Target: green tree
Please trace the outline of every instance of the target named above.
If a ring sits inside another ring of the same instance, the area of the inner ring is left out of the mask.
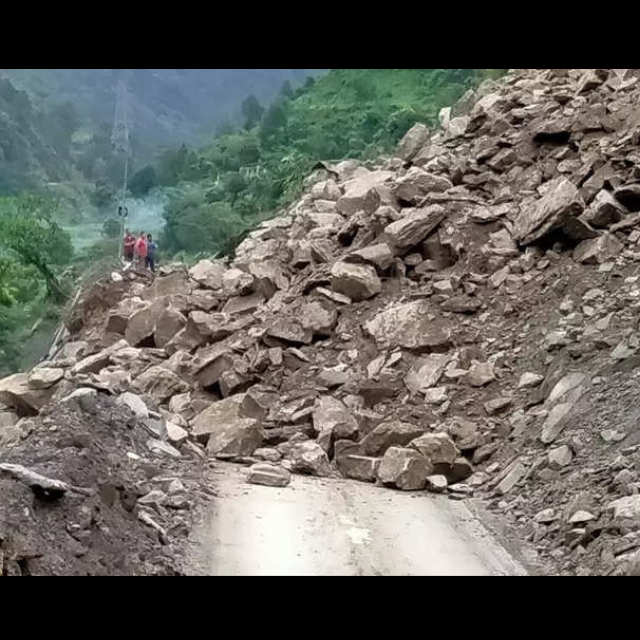
[[[291,82],[289,80],[285,80],[280,90],[280,95],[288,99],[294,99],[295,95]]]
[[[241,111],[245,121],[245,129],[248,130],[255,128],[260,121],[264,113],[264,110],[255,94],[250,94],[243,102],[241,106]]]
[[[53,207],[50,203],[39,198],[22,196],[14,198],[7,198],[0,200],[0,244],[25,266],[36,268],[46,284],[48,296],[56,303],[63,302],[65,296],[55,272],[55,267],[68,264],[73,254],[70,236],[55,223],[52,218]]]
[[[132,194],[136,197],[144,197],[156,186],[158,181],[155,169],[152,165],[148,165],[136,172],[129,182],[128,187]]]

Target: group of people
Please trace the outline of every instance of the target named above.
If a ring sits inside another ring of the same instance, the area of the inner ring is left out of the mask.
[[[126,261],[133,263],[139,268],[146,268],[154,272],[158,247],[151,234],[146,234],[142,231],[137,239],[127,228],[123,242],[124,248],[124,256]]]

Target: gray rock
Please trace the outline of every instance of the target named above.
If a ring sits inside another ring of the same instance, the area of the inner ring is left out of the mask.
[[[428,461],[415,450],[392,447],[385,454],[378,471],[378,478],[382,484],[405,491],[416,491],[425,489],[427,479],[432,473],[432,469]]]
[[[354,252],[346,257],[346,262],[365,263],[375,266],[380,273],[385,272],[395,264],[395,257],[388,245],[384,243],[379,243]]]
[[[53,395],[53,389],[37,390],[30,387],[29,382],[29,376],[25,374],[16,374],[0,380],[0,402],[19,413],[36,414],[50,401]]]
[[[573,459],[573,454],[571,450],[568,446],[564,446],[551,450],[548,455],[548,459],[549,467],[553,470],[560,470],[570,465]]]
[[[167,435],[168,441],[174,445],[178,446],[184,443],[188,439],[189,435],[187,430],[177,425],[172,422],[168,421],[165,426]]]
[[[496,488],[496,492],[500,495],[506,495],[512,491],[516,486],[525,476],[527,472],[527,468],[520,462],[512,464],[507,473],[499,483]]]
[[[54,386],[64,378],[64,370],[56,368],[36,368],[29,374],[28,385],[31,389],[38,390],[47,390]]]
[[[402,348],[426,352],[439,352],[448,350],[451,343],[451,331],[447,325],[433,319],[433,310],[430,304],[425,301],[419,300],[414,302],[392,306],[379,314],[372,320],[365,325],[366,332],[374,338],[380,348]]]
[[[395,197],[400,201],[416,205],[427,195],[431,193],[442,193],[453,187],[450,179],[430,173],[419,167],[412,167],[407,174],[398,180],[395,187],[394,192]]]
[[[382,284],[377,274],[376,270],[372,266],[352,264],[345,262],[337,262],[331,271],[333,291],[346,296],[354,302],[358,302],[372,298],[382,292]]]
[[[397,421],[383,423],[379,425],[361,441],[360,445],[363,451],[366,456],[377,457],[384,455],[387,450],[392,447],[402,447],[406,446],[424,434],[425,429],[414,425]]]
[[[476,361],[472,365],[468,372],[466,379],[467,383],[474,387],[482,387],[487,385],[496,380],[494,365],[491,363],[481,363]]]
[[[425,146],[429,139],[429,130],[423,123],[418,123],[411,128],[400,142],[396,151],[397,156],[406,162],[413,160],[420,150]]]
[[[174,447],[168,443],[155,439],[150,439],[147,443],[147,448],[154,453],[162,456],[166,456],[175,459],[181,458],[181,453]]]
[[[117,398],[116,404],[127,407],[135,414],[137,418],[143,420],[149,418],[149,411],[145,403],[140,396],[129,392],[126,392]]]
[[[450,471],[454,463],[461,454],[452,439],[447,433],[429,433],[421,436],[410,443],[410,447],[417,451],[430,462],[434,473],[437,475],[447,475]]]
[[[389,225],[384,231],[384,239],[397,254],[405,253],[413,247],[417,246],[440,225],[446,216],[446,210],[441,205],[435,205],[426,208],[410,210],[405,217]]]
[[[327,456],[324,450],[316,442],[305,442],[294,445],[287,457],[291,463],[291,470],[295,473],[320,477],[331,477],[334,473]]]
[[[524,208],[516,220],[514,226],[514,238],[522,245],[529,245],[544,237],[556,229],[563,227],[567,220],[578,216],[584,211],[584,205],[576,187],[565,178],[559,178],[550,184],[546,194],[533,208]]]
[[[624,497],[609,503],[607,509],[612,512],[616,519],[640,519],[640,495],[634,495],[632,496]]]
[[[429,476],[426,481],[426,488],[429,492],[439,494],[446,492],[449,483],[446,477],[442,475],[436,475],[432,476]]]
[[[411,368],[404,380],[406,387],[413,393],[423,393],[427,390],[436,386],[442,377],[451,357],[447,355],[442,355],[434,354],[424,358],[418,359]]]
[[[271,464],[261,463],[252,466],[249,470],[247,481],[251,484],[258,485],[281,488],[288,486],[291,481],[291,476],[290,472],[283,468]]]
[[[253,457],[257,459],[265,462],[274,463],[280,462],[282,458],[282,454],[276,449],[270,448],[262,448],[254,451]]]
[[[348,455],[340,458],[340,470],[343,475],[348,478],[364,482],[376,482],[381,461],[380,459],[356,455]]]
[[[598,193],[590,206],[582,216],[582,220],[596,229],[605,229],[616,223],[620,222],[629,211],[610,193],[603,190]]]
[[[338,399],[328,396],[324,396],[318,401],[313,413],[313,420],[314,428],[318,434],[318,440],[324,444],[323,448],[326,453],[330,453],[334,440],[349,440],[356,439],[358,434],[358,423],[343,403]]]
[[[530,389],[535,388],[541,385],[545,378],[545,376],[529,372],[522,375],[518,385],[518,389]]]
[[[225,270],[224,266],[219,263],[215,263],[210,260],[203,260],[194,267],[189,272],[190,277],[204,287],[213,290],[221,290],[223,285],[223,277]]]

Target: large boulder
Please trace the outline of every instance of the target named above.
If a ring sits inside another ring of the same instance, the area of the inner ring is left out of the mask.
[[[405,378],[405,384],[412,393],[422,393],[436,386],[440,380],[450,360],[449,356],[442,354],[434,354],[416,361]]]
[[[602,190],[596,196],[594,200],[582,217],[582,220],[596,229],[604,229],[609,227],[613,224],[620,222],[629,211],[608,191]]]
[[[53,387],[64,378],[64,370],[57,368],[48,368],[44,367],[35,369],[29,375],[28,384],[31,389],[38,390],[45,390]]]
[[[220,290],[223,286],[223,278],[225,270],[224,266],[219,263],[215,263],[210,260],[202,260],[190,270],[189,274],[191,278],[205,288],[213,290]]]
[[[446,211],[441,205],[434,205],[425,208],[410,210],[405,217],[389,225],[384,232],[384,238],[391,248],[398,254],[406,253],[410,249],[418,245],[438,227],[446,216]]]
[[[429,461],[435,474],[448,476],[456,460],[460,457],[460,453],[449,434],[443,433],[430,433],[423,435],[417,439],[411,442],[411,447],[417,451]]]
[[[547,192],[535,206],[523,208],[515,222],[513,236],[523,247],[539,240],[555,230],[563,227],[571,219],[580,215],[584,209],[584,204],[577,188],[565,178],[559,178],[548,185]]]
[[[154,331],[154,342],[157,348],[163,348],[187,325],[187,318],[179,311],[173,307],[169,306],[164,308],[156,320]]]
[[[337,262],[334,266],[331,273],[333,290],[348,297],[355,302],[363,301],[371,298],[381,293],[382,289],[382,284],[375,269],[368,265],[351,264],[346,262]]]
[[[330,336],[338,320],[338,315],[336,309],[329,302],[325,302],[319,299],[315,299],[302,305],[300,309],[300,318],[303,329],[310,331],[315,335],[326,336]]]
[[[176,395],[186,393],[190,388],[188,384],[174,373],[161,366],[155,366],[148,369],[137,378],[134,382],[134,386],[141,392],[149,395],[155,399],[159,404],[163,404]]]
[[[361,449],[366,456],[378,457],[385,454],[388,449],[392,447],[403,447],[409,445],[410,443],[424,434],[425,429],[414,425],[397,421],[381,423],[360,442]]]
[[[395,256],[386,243],[379,243],[354,252],[345,258],[346,262],[371,264],[376,267],[379,273],[385,272],[394,265],[396,260]]]
[[[275,319],[268,324],[266,332],[267,336],[283,342],[298,345],[306,345],[311,344],[313,337],[313,332],[303,327],[300,320],[293,317],[282,316]]]
[[[421,149],[426,145],[429,139],[429,130],[423,123],[416,123],[407,133],[400,142],[396,151],[396,156],[407,162],[413,160]]]
[[[311,190],[311,196],[314,200],[335,201],[339,200],[342,195],[342,191],[338,185],[334,180],[329,179],[324,181],[319,182],[314,185]]]
[[[337,208],[338,212],[344,215],[349,216],[359,212],[371,215],[377,210],[381,203],[381,198],[378,189],[382,185],[394,175],[390,172],[386,171],[376,171],[372,172],[367,172],[351,181],[347,182],[344,186],[345,193],[340,198],[337,203]]]
[[[252,466],[249,470],[247,481],[250,484],[281,488],[288,486],[291,481],[291,475],[289,471],[281,467],[266,463],[260,463]]]
[[[168,299],[160,298],[149,305],[147,305],[132,315],[129,319],[125,333],[125,339],[132,347],[137,347],[149,341],[153,338],[158,318],[164,311],[168,303]]]
[[[419,167],[413,167],[408,171],[406,175],[398,180],[394,192],[395,197],[400,201],[414,205],[418,204],[424,197],[430,193],[442,193],[453,187],[451,181],[447,178],[430,173]]]
[[[427,459],[415,450],[392,447],[386,453],[379,467],[378,478],[383,485],[406,491],[417,491],[425,489],[428,477],[432,474],[432,469]]]
[[[29,385],[29,375],[19,373],[8,377],[0,381],[0,403],[1,403],[14,410],[20,415],[36,415],[52,398],[55,389],[46,389],[42,390],[34,389]]]
[[[324,396],[318,401],[313,413],[313,420],[314,428],[318,435],[318,442],[329,455],[335,440],[352,440],[358,437],[358,423],[346,406],[338,399],[328,396]]]
[[[596,239],[585,240],[576,247],[573,254],[574,260],[583,264],[602,264],[606,262],[618,260],[624,249],[624,245],[612,234],[606,233]]]
[[[347,478],[364,482],[368,482],[375,483],[377,479],[381,460],[377,458],[355,455],[341,456],[339,465],[341,473]]]
[[[117,307],[110,312],[107,321],[106,332],[124,335],[126,331],[130,318],[139,311],[148,307],[149,303],[135,297],[125,299],[120,302]]]
[[[319,477],[331,477],[334,473],[326,453],[316,442],[303,442],[294,445],[288,455],[291,464],[291,468],[294,473]]]
[[[374,338],[380,348],[402,348],[425,352],[440,352],[448,350],[451,343],[451,332],[442,319],[434,319],[431,305],[422,299],[414,302],[393,306],[379,314],[372,320],[365,325],[366,332]]]
[[[192,435],[207,445],[207,449],[211,455],[220,458],[232,458],[250,456],[263,445],[263,433],[258,422],[252,419],[244,417],[241,410],[245,395],[241,394],[213,404],[197,416],[193,421]]]

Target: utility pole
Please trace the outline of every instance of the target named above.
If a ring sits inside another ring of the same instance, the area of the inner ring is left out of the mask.
[[[123,180],[122,191],[119,200],[119,211],[123,212],[120,238],[124,235],[124,228],[126,224],[126,216],[123,214],[128,211],[126,204],[126,200],[130,155],[131,155],[130,136],[129,94],[126,83],[125,74],[126,70],[123,70],[123,74],[118,81],[116,92],[116,100],[113,129],[111,141],[113,150],[115,154],[122,154],[124,162]],[[122,258],[122,242],[119,242],[119,258]]]

